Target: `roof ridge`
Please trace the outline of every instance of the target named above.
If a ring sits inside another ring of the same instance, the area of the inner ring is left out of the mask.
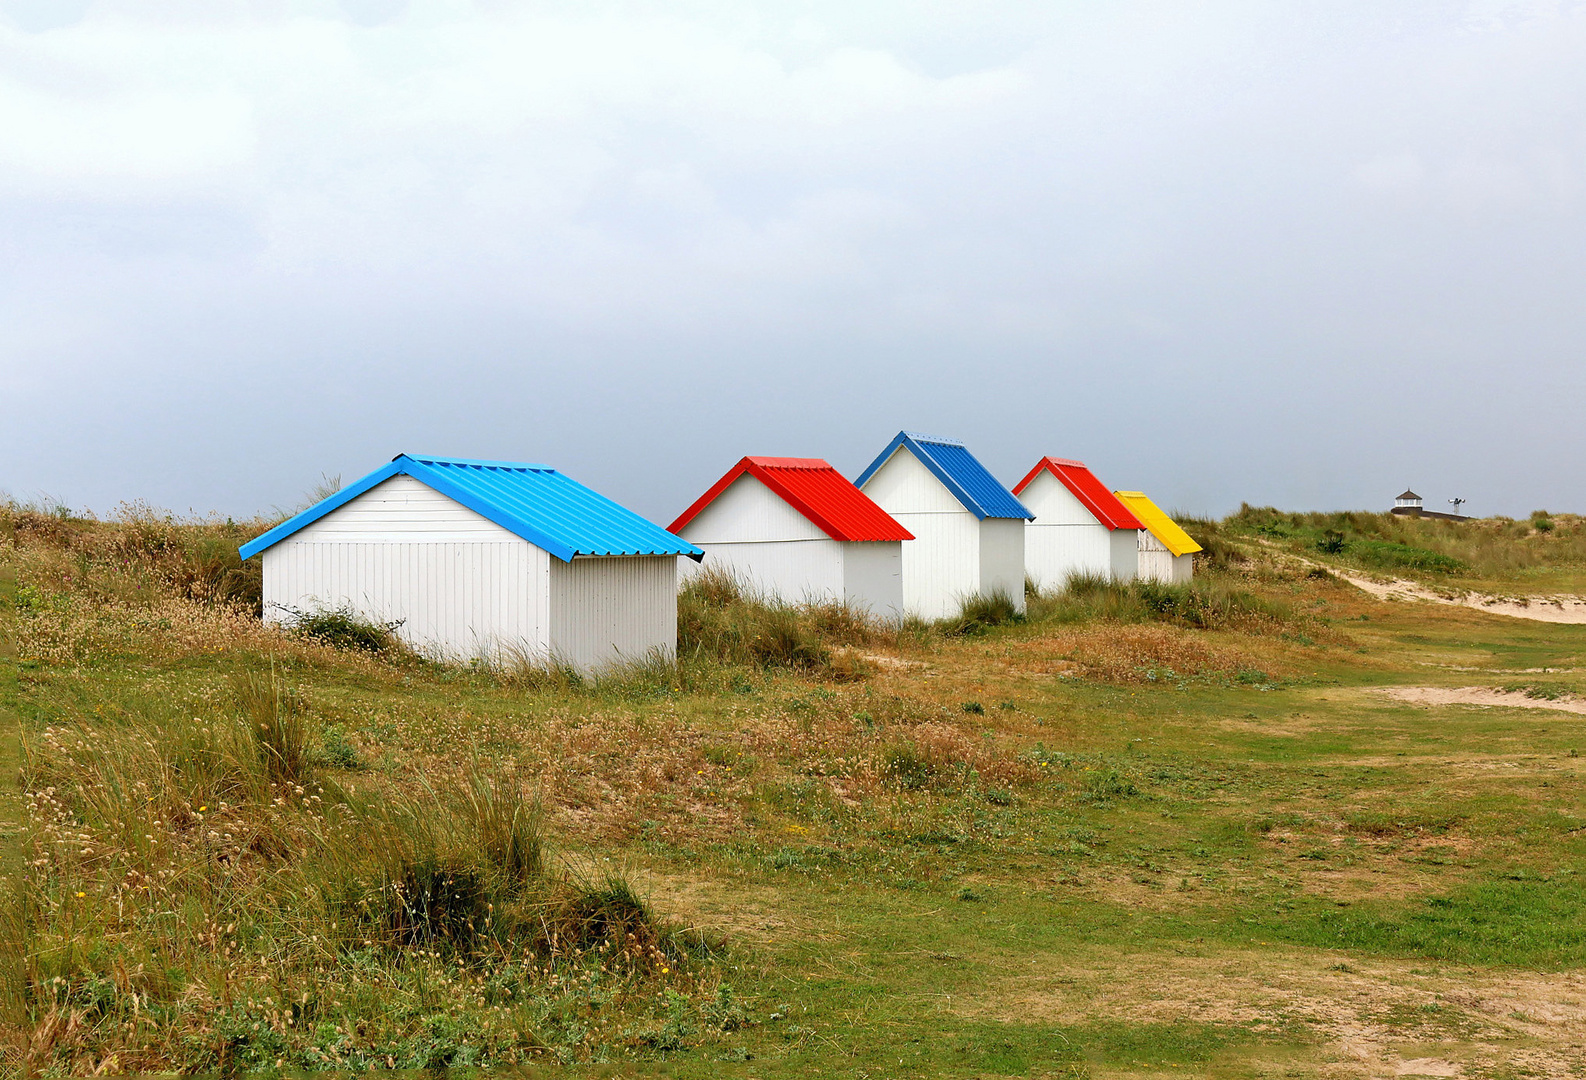
[[[804,458],[761,456],[747,456],[743,459],[761,468],[795,468],[821,470],[829,469],[835,472],[835,468],[823,458]]]
[[[905,430],[901,433],[913,441],[948,446],[952,446],[967,449],[967,445],[962,441]]]
[[[1043,473],[1050,475],[1072,495],[1096,521],[1110,530],[1136,530],[1146,527],[1123,501],[1105,486],[1091,469],[1081,461],[1057,458],[1048,455],[1041,458],[1031,470],[1012,489],[1013,496],[1020,498],[1031,483]]]
[[[392,478],[404,474],[566,563],[579,556],[682,555],[700,559],[703,552],[614,500],[556,470],[542,466],[399,454],[385,465],[272,528],[238,548],[243,560],[260,553]]]
[[[422,463],[470,466],[473,467],[554,473],[558,471],[553,467],[544,464],[525,462],[514,462],[402,453],[395,456],[392,460],[396,461],[405,458]]]
[[[744,456],[673,521],[668,529],[678,534],[740,478],[748,475],[831,538],[842,543],[913,539],[913,535],[824,459],[769,459]],[[764,465],[765,460],[806,462],[811,464],[794,466]]]

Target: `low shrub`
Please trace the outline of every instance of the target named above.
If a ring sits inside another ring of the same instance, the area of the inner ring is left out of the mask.
[[[881,754],[879,772],[885,781],[899,789],[909,791],[920,790],[928,786],[937,775],[937,764],[914,744],[908,743],[887,747]]]
[[[293,631],[305,637],[338,649],[378,653],[394,650],[401,644],[395,633],[403,624],[403,620],[387,623],[377,622],[362,615],[348,606],[303,611],[285,609],[291,618]]]

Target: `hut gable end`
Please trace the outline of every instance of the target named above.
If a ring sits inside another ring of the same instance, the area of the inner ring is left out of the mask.
[[[365,542],[459,542],[482,541],[520,542],[519,538],[501,526],[408,475],[395,475],[339,507],[335,512],[309,524],[286,539],[290,543]]]
[[[689,522],[686,529],[689,540],[696,544],[825,540],[827,534],[758,479],[746,473],[736,479]]]
[[[961,502],[928,467],[904,447],[900,447],[861,484],[863,491],[895,517],[908,514],[962,514],[966,512]]]
[[[1018,493],[1020,500],[1036,515],[1035,526],[1061,525],[1091,526],[1097,524],[1097,518],[1065,485],[1049,472],[1041,471]]]

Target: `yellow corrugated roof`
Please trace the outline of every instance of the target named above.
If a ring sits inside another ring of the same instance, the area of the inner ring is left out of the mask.
[[[1178,525],[1173,521],[1141,491],[1119,491],[1113,492],[1175,557],[1201,551],[1201,547]]]

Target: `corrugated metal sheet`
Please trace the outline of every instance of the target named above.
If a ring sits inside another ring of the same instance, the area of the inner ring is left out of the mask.
[[[271,530],[239,549],[243,559],[257,554],[316,521],[393,476],[408,475],[566,562],[580,555],[685,555],[699,559],[703,552],[633,512],[549,467],[529,464],[400,455],[389,464]]]
[[[1096,520],[1110,529],[1138,529],[1144,527],[1131,511],[1081,462],[1044,456],[1013,489],[1013,494],[1021,496],[1033,480],[1044,471],[1049,473],[1062,483],[1086,508]]]
[[[669,528],[678,534],[742,475],[753,476],[802,514],[833,540],[859,542],[911,540],[913,536],[873,501],[822,459],[744,457],[699,499],[680,515]]]
[[[643,660],[656,652],[671,659],[676,648],[676,558],[578,558],[568,563],[550,563],[550,654],[584,672],[596,672],[626,662]]]
[[[1179,556],[1201,551],[1201,547],[1179,526],[1174,522],[1143,493],[1136,491],[1116,491],[1116,495],[1140,521],[1173,555]]]
[[[1012,600],[1016,610],[1022,614],[1025,610],[1025,588],[1026,558],[1025,545],[1026,523],[1017,519],[991,518],[979,522],[979,579],[976,590],[983,595],[1002,593]]]
[[[906,448],[932,471],[965,508],[980,518],[1033,518],[1032,514],[959,442],[904,431],[900,432],[854,483],[862,489],[866,482],[900,447]]]

